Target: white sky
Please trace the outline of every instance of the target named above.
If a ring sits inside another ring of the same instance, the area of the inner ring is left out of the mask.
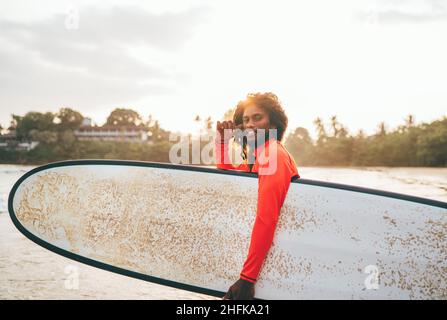
[[[56,111],[62,106],[72,107],[101,125],[114,107],[130,107],[146,118],[150,113],[161,122],[162,127],[174,131],[195,131],[194,115],[220,119],[225,111],[251,92],[272,91],[279,96],[289,117],[289,129],[304,126],[314,135],[313,119],[320,117],[327,123],[333,114],[353,133],[362,128],[372,134],[380,121],[385,121],[391,129],[398,126],[408,114],[413,114],[418,122],[427,122],[447,116],[447,0],[380,0],[246,1],[239,0],[199,1],[64,1],[51,1],[14,1],[0,3],[0,123],[7,128],[11,113],[23,115],[28,111]],[[66,29],[67,13],[72,7],[79,12],[79,29]]]

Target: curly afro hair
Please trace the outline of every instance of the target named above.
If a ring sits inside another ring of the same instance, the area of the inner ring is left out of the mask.
[[[269,115],[270,124],[277,128],[277,137],[278,141],[281,141],[287,128],[288,123],[288,119],[284,111],[278,98],[275,94],[270,92],[262,93],[249,93],[246,99],[239,102],[234,113],[233,117],[233,121],[235,125],[239,125],[243,123],[243,115],[245,108],[249,105],[253,104],[262,109]]]

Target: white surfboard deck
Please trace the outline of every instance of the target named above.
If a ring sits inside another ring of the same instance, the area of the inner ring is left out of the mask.
[[[9,209],[11,217],[17,228],[30,239],[48,249],[65,256],[94,266],[145,280],[192,291],[222,296],[238,277],[247,254],[256,211],[258,179],[252,174],[176,165],[123,161],[93,160],[81,160],[56,163],[36,168],[23,176],[15,185],[10,194]],[[256,285],[256,297],[262,299],[447,299],[447,203],[355,187],[301,179],[291,185],[280,216],[273,243]]]

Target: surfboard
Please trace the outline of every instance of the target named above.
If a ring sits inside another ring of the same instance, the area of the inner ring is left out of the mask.
[[[258,179],[257,174],[183,165],[113,160],[80,160],[54,163],[38,167],[28,172],[17,181],[10,192],[8,205],[11,218],[17,228],[32,241],[60,255],[100,268],[132,277],[168,286],[221,297],[238,278],[247,253],[256,212]],[[302,179],[292,182],[282,209],[272,245],[261,271],[256,287],[256,297],[260,299],[447,299],[447,203],[433,200],[353,186]]]

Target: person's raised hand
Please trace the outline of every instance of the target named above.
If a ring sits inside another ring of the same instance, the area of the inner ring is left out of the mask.
[[[233,121],[230,120],[226,121],[217,121],[216,129],[217,139],[221,142],[227,142],[233,137],[235,128],[236,129],[241,129],[243,125],[240,125],[236,126]]]

